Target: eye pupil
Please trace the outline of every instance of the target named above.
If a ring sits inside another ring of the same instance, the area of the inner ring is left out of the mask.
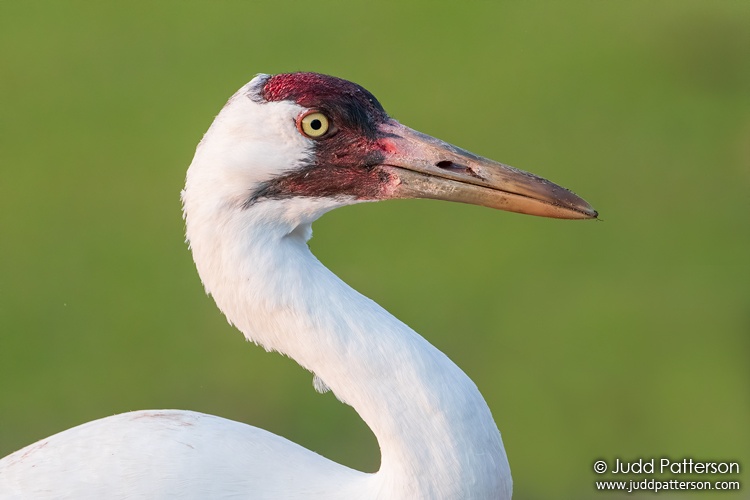
[[[318,130],[322,128],[322,123],[319,119],[315,119],[310,122],[310,127],[314,130]]]

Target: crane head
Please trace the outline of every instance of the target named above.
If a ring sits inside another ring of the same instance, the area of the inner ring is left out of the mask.
[[[313,73],[292,73],[275,75],[258,75],[234,95],[217,117],[199,146],[188,176],[186,192],[195,184],[211,185],[213,189],[223,190],[225,201],[244,209],[272,200],[297,199],[327,201],[328,208],[365,201],[405,198],[428,198],[462,202],[533,215],[570,219],[597,218],[597,212],[585,201],[570,191],[542,178],[477,155],[409,128],[390,118],[376,98],[361,86],[339,78]],[[199,170],[196,165],[210,167]]]

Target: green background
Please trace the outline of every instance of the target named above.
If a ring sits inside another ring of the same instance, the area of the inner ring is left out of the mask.
[[[290,360],[248,344],[226,322],[203,291],[184,241],[179,194],[194,148],[225,100],[255,74],[309,69],[348,78],[370,89],[398,121],[483,155],[540,174],[576,191],[600,211],[602,222],[573,222],[541,219],[468,206],[420,200],[359,205],[328,214],[314,226],[313,252],[343,279],[405,321],[451,357],[479,385],[501,429],[513,471],[516,499],[616,497],[594,491],[593,461],[661,457],[750,462],[750,1],[397,2],[0,2],[0,455],[82,422],[120,412],[150,408],[177,408],[203,411],[266,428],[353,467],[374,472],[379,463],[376,441],[352,409],[312,390],[311,376]],[[690,498],[735,498],[747,495],[750,477],[743,469],[741,493],[690,494]]]

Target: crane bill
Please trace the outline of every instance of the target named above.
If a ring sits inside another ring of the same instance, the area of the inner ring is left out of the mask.
[[[390,195],[394,198],[427,198],[460,202],[485,206],[502,210],[546,217],[569,219],[587,219],[596,218],[598,214],[587,202],[570,191],[541,177],[485,158],[409,128],[393,120],[380,125],[381,141],[385,157],[381,164],[382,168],[398,180]]]

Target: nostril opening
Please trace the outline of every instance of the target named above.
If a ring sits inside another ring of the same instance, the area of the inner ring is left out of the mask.
[[[436,162],[435,166],[442,169],[465,174],[481,179],[481,176],[477,174],[474,170],[469,167],[453,162],[449,160],[441,160],[443,161]]]

